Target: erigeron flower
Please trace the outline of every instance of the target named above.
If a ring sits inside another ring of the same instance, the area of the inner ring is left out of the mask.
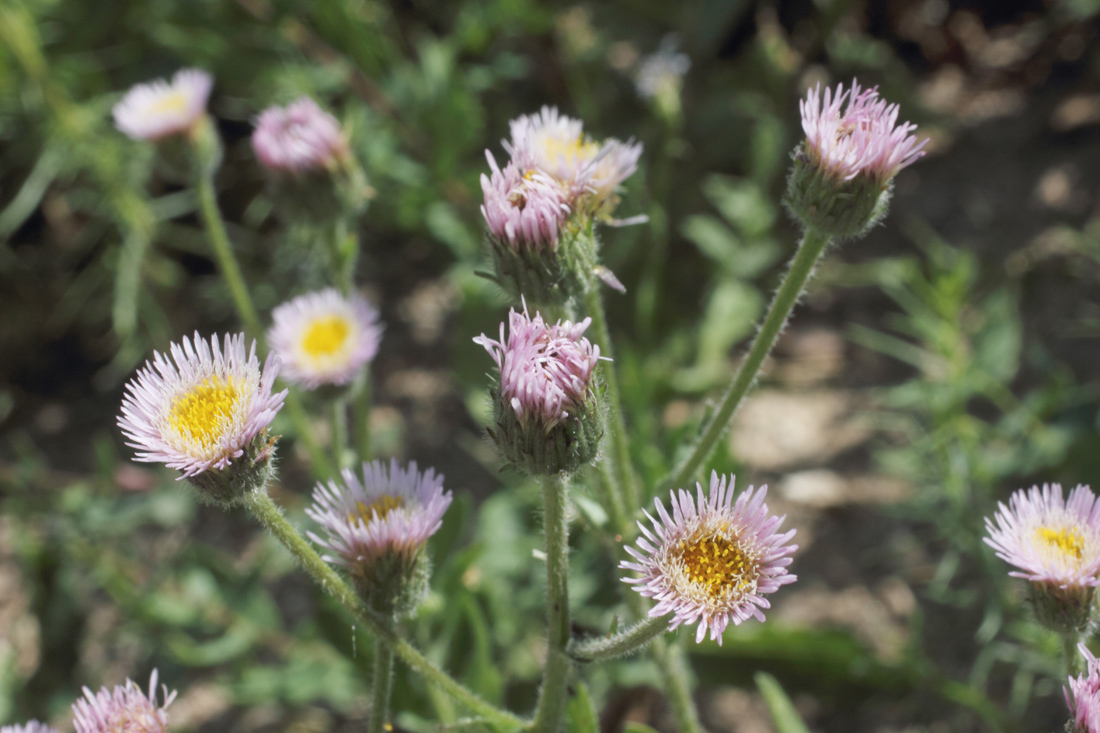
[[[355,292],[346,297],[333,287],[297,297],[277,307],[272,313],[273,325],[268,334],[268,341],[279,359],[283,379],[309,389],[315,389],[323,385],[345,385],[351,383],[377,353],[382,331],[377,310],[364,298]]]
[[[312,505],[305,512],[325,530],[325,539],[309,531],[309,538],[330,553],[323,556],[326,561],[345,568],[368,603],[377,610],[404,612],[413,609],[426,588],[428,564],[421,551],[431,535],[439,529],[444,514],[452,501],[452,493],[443,489],[444,478],[432,469],[420,472],[415,461],[403,469],[394,458],[388,466],[380,460],[362,464],[361,477],[349,469],[342,470],[342,482],[335,480],[315,486]]]
[[[687,55],[678,52],[678,42],[674,34],[663,39],[657,52],[646,56],[642,59],[635,77],[635,84],[638,94],[644,98],[658,98],[679,95],[683,79],[691,67],[691,60]]]
[[[116,127],[131,138],[145,140],[158,140],[167,136],[189,132],[204,114],[213,82],[212,77],[206,72],[196,69],[183,69],[175,73],[170,83],[163,79],[136,85],[113,107],[113,115]]]
[[[156,685],[158,675],[155,669],[151,676],[148,696],[130,680],[109,690],[105,687],[95,694],[87,687],[83,687],[84,697],[73,704],[75,733],[168,733],[168,708],[176,697],[176,692],[168,692],[167,686],[162,687],[164,702],[158,706]]]
[[[127,444],[138,450],[135,461],[160,462],[180,471],[185,478],[193,478],[205,472],[221,471],[243,456],[267,428],[282,405],[287,390],[272,395],[272,387],[278,371],[278,356],[269,356],[261,370],[256,354],[256,343],[246,352],[244,334],[226,335],[221,346],[215,334],[208,343],[196,333],[193,340],[184,337],[179,345],[170,345],[171,359],[158,352],[127,385],[118,424],[129,440]]]
[[[635,561],[622,561],[620,569],[637,571],[642,576],[622,578],[642,595],[658,601],[648,614],[657,618],[671,613],[670,631],[685,623],[698,623],[696,642],[701,642],[709,630],[711,639],[721,644],[722,636],[730,621],[737,625],[752,617],[764,621],[763,609],[771,608],[765,596],[796,580],[787,570],[797,545],[788,544],[796,530],[780,534],[777,530],[785,517],[770,516],[765,502],[766,488],[744,490],[734,503],[734,479],[711,474],[709,496],[705,496],[701,484],[697,484],[697,499],[683,489],[671,493],[672,516],[656,498],[657,520],[646,511],[652,530],[639,521],[642,536],[637,541],[637,548],[625,547]]]
[[[1078,643],[1078,651],[1086,659],[1087,669],[1077,677],[1068,677],[1068,687],[1063,688],[1064,696],[1070,711],[1074,733],[1100,733],[1100,662],[1083,643]]]
[[[883,186],[902,169],[923,156],[927,139],[918,142],[912,132],[916,130],[916,125],[906,122],[898,124],[899,107],[879,98],[877,88],[862,89],[854,79],[851,88],[846,91],[841,83],[835,91],[827,87],[822,95],[820,84],[808,92],[806,99],[800,102],[802,126],[806,136],[806,153],[813,164],[837,179],[847,181],[861,174],[867,175]]]
[[[507,462],[534,474],[546,474],[572,470],[594,457],[602,434],[599,424],[599,397],[594,378],[601,350],[582,335],[591,323],[590,317],[577,324],[567,321],[548,325],[539,313],[529,316],[525,303],[523,312],[510,311],[507,336],[502,322],[499,342],[482,334],[472,340],[488,350],[499,370],[499,380],[492,391],[496,428],[490,432]]]
[[[0,733],[58,733],[55,729],[45,724],[33,720],[23,724],[7,725],[0,727]]]
[[[1068,501],[1063,502],[1062,488],[1058,483],[1014,492],[1007,505],[999,503],[994,522],[987,516],[985,523],[988,536],[984,541],[996,551],[997,556],[1020,569],[1010,572],[1011,576],[1064,589],[1100,586],[1100,504],[1088,486],[1079,486],[1069,493]]]
[[[262,112],[257,119],[251,143],[260,162],[269,169],[294,173],[301,173],[326,168],[347,153],[347,142],[339,123],[331,114],[323,110],[310,97],[303,97],[285,107],[272,106]]]
[[[557,249],[560,230],[571,215],[565,191],[546,174],[536,169],[521,170],[513,161],[502,170],[490,152],[485,151],[491,170],[491,175],[482,174],[481,179],[484,200],[481,211],[494,240],[516,251],[539,252]]]

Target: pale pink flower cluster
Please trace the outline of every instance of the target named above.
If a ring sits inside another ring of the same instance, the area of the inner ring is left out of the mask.
[[[394,458],[388,466],[380,460],[362,464],[362,479],[349,469],[342,470],[343,484],[331,479],[327,485],[318,483],[313,493],[313,503],[305,513],[326,530],[327,539],[308,532],[312,541],[335,554],[323,556],[326,561],[353,570],[387,553],[412,558],[441,525],[443,515],[452,502],[452,493],[443,489],[444,477],[430,468],[421,474],[415,461],[403,469]]]
[[[658,601],[649,611],[651,618],[671,614],[670,630],[686,623],[698,623],[696,642],[701,642],[709,630],[711,639],[722,644],[722,635],[730,622],[737,625],[752,617],[764,621],[763,609],[771,608],[765,596],[798,579],[787,571],[797,546],[789,543],[796,530],[779,533],[778,528],[786,517],[770,515],[765,501],[766,487],[745,489],[734,503],[734,479],[712,473],[707,497],[698,483],[696,498],[683,489],[671,493],[671,516],[659,499],[655,499],[658,519],[646,512],[653,529],[638,521],[641,534],[635,547],[624,548],[637,562],[623,561],[619,569],[636,571],[642,576],[621,578],[643,596]]]
[[[147,83],[135,85],[113,108],[113,115],[116,127],[131,138],[145,140],[157,140],[172,135],[189,132],[204,113],[213,83],[212,77],[206,72],[196,69],[184,69],[177,72],[170,82],[160,79]]]
[[[484,199],[481,211],[492,235],[499,242],[506,243],[513,249],[539,251],[556,248],[560,229],[571,212],[565,191],[546,174],[536,170],[523,171],[512,161],[501,171],[492,153],[486,152],[492,175],[481,174],[481,183]]]
[[[1077,677],[1068,677],[1068,687],[1063,688],[1064,696],[1071,713],[1071,719],[1074,725],[1074,733],[1100,733],[1100,662],[1083,643],[1078,643],[1078,650],[1087,662],[1087,670]]]
[[[347,142],[339,123],[331,114],[323,110],[310,97],[303,97],[285,107],[273,106],[263,111],[257,119],[252,138],[252,145],[259,160],[268,169],[293,173],[301,173],[325,168],[347,153]]]
[[[507,339],[505,335],[505,324],[500,324],[500,341],[495,341],[482,334],[472,340],[488,351],[500,370],[500,398],[512,407],[521,423],[534,419],[547,431],[576,411],[586,400],[588,389],[600,356],[599,347],[582,336],[592,321],[589,317],[576,324],[564,320],[549,326],[537,311],[533,318],[528,315],[525,304],[523,313],[510,310]]]
[[[73,704],[75,733],[168,733],[167,709],[175,699],[177,692],[168,692],[167,686],[163,686],[164,703],[157,705],[157,671],[153,670],[151,677],[148,696],[130,680],[109,690],[105,687],[95,694],[87,687],[83,688],[84,697]]]
[[[0,733],[57,733],[56,729],[34,720],[22,724],[7,725],[0,727]]]
[[[1070,493],[1067,501],[1063,501],[1062,488],[1058,483],[1014,492],[1007,505],[999,503],[994,522],[986,518],[987,544],[993,547],[998,557],[1020,569],[1009,574],[1038,583],[1048,583],[1062,589],[1090,587],[1100,585],[1100,504],[1088,486],[1079,486]]]
[[[844,181],[850,180],[861,174],[869,176],[884,185],[902,169],[923,156],[927,139],[918,142],[912,133],[917,126],[908,122],[898,125],[899,106],[880,99],[876,88],[863,90],[854,79],[850,90],[845,90],[842,83],[834,90],[827,87],[822,95],[820,84],[809,90],[806,99],[800,102],[802,126],[806,136],[806,151],[812,163],[834,178]]]
[[[221,346],[215,334],[208,343],[196,332],[193,341],[184,336],[180,345],[170,344],[171,359],[159,352],[127,383],[118,424],[128,439],[127,445],[139,450],[135,459],[144,462],[160,462],[180,471],[183,477],[190,477],[207,470],[222,470],[244,453],[244,449],[269,425],[283,404],[287,390],[272,395],[272,388],[279,369],[278,356],[269,355],[261,372],[254,341],[250,350],[246,351],[244,334],[226,335]]]
[[[323,290],[299,296],[275,308],[272,314],[273,325],[266,335],[273,352],[279,359],[282,376],[289,382],[311,390],[324,385],[347,385],[373,360],[377,353],[382,334],[378,311],[364,298],[356,292],[344,297],[335,287]]]

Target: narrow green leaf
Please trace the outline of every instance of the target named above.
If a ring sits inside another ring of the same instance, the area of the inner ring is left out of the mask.
[[[768,707],[776,727],[777,733],[810,733],[808,729],[792,702],[775,677],[764,672],[758,672],[755,676],[756,684]]]

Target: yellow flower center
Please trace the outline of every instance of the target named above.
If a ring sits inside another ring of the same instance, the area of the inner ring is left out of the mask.
[[[1055,548],[1066,556],[1079,561],[1083,558],[1084,544],[1084,538],[1077,528],[1054,529],[1046,527],[1041,527],[1036,530],[1037,538],[1051,548]]]
[[[544,138],[542,142],[543,152],[549,164],[554,164],[563,159],[567,161],[594,159],[600,149],[598,144],[581,136],[571,139],[551,135]]]
[[[330,356],[342,349],[350,332],[350,325],[345,317],[338,315],[333,315],[321,318],[313,322],[309,327],[302,342],[302,346],[307,355],[315,359]]]
[[[149,108],[149,113],[158,115],[176,113],[180,113],[186,110],[187,98],[181,91],[173,91],[157,99]]]
[[[224,383],[217,377],[209,377],[187,393],[175,398],[169,416],[169,424],[181,435],[186,437],[207,449],[215,447],[223,436],[226,424],[231,420],[242,397],[241,387],[231,378]]]
[[[404,498],[385,495],[379,497],[369,504],[361,502],[356,502],[356,511],[348,516],[350,522],[361,522],[365,525],[374,519],[382,520],[391,512],[405,505]]]
[[[681,541],[677,549],[690,581],[713,599],[724,597],[732,590],[742,591],[753,585],[759,570],[757,562],[745,553],[738,544],[720,536],[705,536],[694,540],[689,539]]]

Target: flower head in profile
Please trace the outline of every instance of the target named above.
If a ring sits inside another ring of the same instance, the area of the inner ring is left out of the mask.
[[[272,394],[272,387],[278,371],[278,358],[270,355],[261,371],[254,342],[247,352],[244,334],[226,335],[221,345],[216,335],[207,342],[196,333],[193,340],[184,337],[179,345],[170,345],[171,358],[157,352],[127,385],[118,422],[131,447],[138,449],[136,461],[163,463],[190,478],[202,473],[224,469],[245,454],[246,450],[267,428],[282,405],[288,391]]]
[[[302,173],[326,168],[347,153],[347,142],[339,123],[331,114],[323,110],[310,97],[303,97],[285,107],[272,106],[262,112],[258,117],[252,139],[253,148],[261,163],[269,169],[293,173]]]
[[[1088,486],[1079,486],[1069,493],[1068,500],[1063,501],[1062,487],[1057,483],[1015,492],[1007,505],[1000,503],[993,522],[988,516],[985,521],[988,536],[984,541],[993,548],[999,557],[1017,568],[1009,575],[1064,590],[1100,586],[1100,504]]]
[[[342,481],[330,480],[328,484],[318,484],[313,493],[313,503],[305,512],[325,530],[326,538],[308,532],[312,540],[330,553],[323,556],[325,560],[346,569],[366,601],[377,611],[406,613],[414,607],[427,588],[427,562],[422,560],[422,550],[430,536],[440,528],[444,514],[452,501],[452,493],[443,489],[443,476],[430,469],[420,472],[415,461],[403,468],[394,459],[388,465],[380,461],[362,464],[361,477],[349,469],[342,470]]]
[[[641,577],[622,578],[642,595],[658,601],[648,614],[655,618],[671,613],[670,630],[684,623],[699,623],[695,641],[701,642],[709,630],[711,639],[721,644],[723,633],[731,621],[736,625],[752,617],[764,621],[763,609],[771,608],[765,596],[796,580],[787,570],[797,545],[788,544],[796,530],[779,533],[778,528],[785,517],[770,516],[765,502],[766,488],[744,490],[734,503],[734,480],[712,473],[708,497],[699,483],[695,500],[686,490],[672,491],[670,516],[660,499],[655,500],[658,519],[647,513],[652,529],[639,522],[642,535],[637,541],[637,547],[625,547],[635,561],[623,561],[619,568],[639,572]]]
[[[163,686],[163,705],[157,703],[157,671],[153,670],[151,677],[148,696],[130,680],[109,690],[105,687],[95,694],[87,687],[83,688],[84,696],[73,704],[75,733],[168,733],[168,708],[176,697],[176,691],[169,693],[167,687]]]
[[[553,251],[557,248],[560,231],[570,214],[566,193],[546,174],[534,168],[522,170],[513,162],[501,170],[491,152],[485,151],[491,170],[491,175],[482,174],[481,179],[484,200],[481,211],[494,240],[516,251],[533,252]]]
[[[0,727],[0,733],[58,733],[55,729],[45,724],[33,720],[23,724],[7,725]]]
[[[1086,659],[1087,669],[1077,677],[1068,677],[1068,687],[1063,688],[1064,696],[1071,713],[1074,733],[1100,733],[1100,662],[1083,643],[1078,643],[1078,651]]]
[[[158,140],[165,137],[190,131],[204,114],[213,82],[212,77],[206,72],[196,69],[182,69],[175,74],[170,82],[162,79],[133,86],[113,108],[113,115],[116,127],[131,138],[143,140]]]
[[[268,340],[279,359],[283,378],[292,383],[312,390],[324,385],[346,385],[353,381],[377,353],[382,331],[377,310],[364,298],[356,293],[345,296],[333,287],[297,297],[277,307],[272,313],[273,325],[268,334]]]
[[[566,321],[548,325],[539,313],[529,317],[525,304],[524,312],[510,311],[507,339],[505,335],[505,324],[501,324],[499,341],[494,341],[483,334],[473,340],[489,352],[500,370],[500,399],[511,408],[521,423],[534,422],[546,433],[561,421],[578,412],[588,398],[591,381],[600,357],[599,347],[582,336],[592,321],[589,317],[577,324]]]
[[[899,106],[880,99],[876,89],[862,89],[854,79],[849,91],[840,83],[835,90],[827,87],[822,95],[820,84],[808,92],[806,99],[800,102],[802,126],[806,136],[806,153],[815,166],[837,180],[848,181],[861,174],[869,176],[881,185],[885,185],[902,169],[923,156],[927,139],[918,142],[912,133],[917,127],[909,122],[898,124]]]

